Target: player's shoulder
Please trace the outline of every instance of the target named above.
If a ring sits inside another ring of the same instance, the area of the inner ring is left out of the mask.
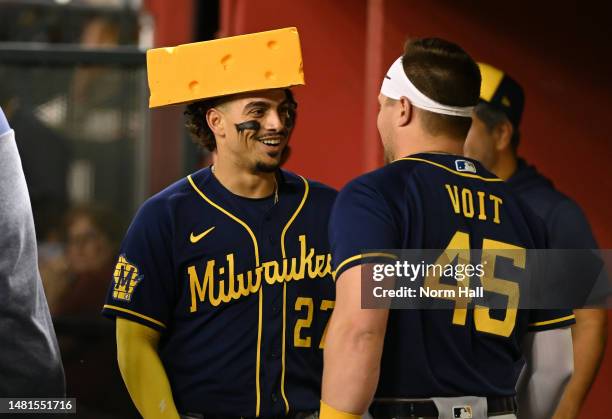
[[[578,222],[589,224],[586,220],[586,216],[578,203],[573,199],[559,190],[552,184],[548,186],[523,192],[519,190],[517,192],[523,201],[541,218],[547,221],[555,219],[560,219],[570,223]]]
[[[180,179],[145,200],[141,206],[135,218],[136,219],[153,220],[151,219],[159,220],[164,217],[169,218],[173,218],[173,213],[183,200],[194,199],[194,193],[193,184],[205,184],[209,176],[210,168],[204,168],[186,177]]]
[[[280,175],[285,186],[294,189],[303,193],[308,187],[308,194],[310,198],[315,200],[333,202],[338,194],[337,190],[321,182],[310,179],[290,171],[285,170],[281,170]]]
[[[344,213],[352,208],[361,207],[366,207],[373,211],[386,211],[388,207],[387,201],[393,199],[393,190],[396,190],[400,183],[388,165],[381,168],[362,174],[351,180],[341,189],[336,200],[335,207],[336,213]]]
[[[360,193],[374,196],[384,194],[386,192],[395,193],[398,188],[403,188],[405,183],[401,180],[409,179],[410,177],[418,167],[420,163],[415,161],[405,160],[398,160],[391,163],[360,175],[348,182],[340,191],[341,195]]]
[[[559,208],[567,208],[574,209],[578,206],[571,198],[556,188],[553,182],[548,178],[537,170],[535,166],[529,164],[522,159],[519,159],[516,171],[508,180],[508,183],[518,195],[537,211],[540,216],[544,218]]]
[[[519,158],[516,172],[507,182],[526,205],[543,220],[550,227],[563,225],[563,231],[584,236],[588,242],[594,242],[586,216],[578,203],[573,199],[555,187],[552,181],[542,174],[533,166]]]
[[[369,189],[376,190],[382,185],[386,184],[388,181],[395,178],[395,174],[396,170],[389,165],[384,166],[362,174],[349,181],[340,191],[345,193],[349,191],[367,190]]]

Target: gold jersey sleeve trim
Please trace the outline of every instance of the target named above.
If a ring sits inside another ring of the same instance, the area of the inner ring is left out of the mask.
[[[120,307],[112,305],[104,304],[103,308],[117,311],[125,313],[141,318],[159,326],[164,328],[168,327],[163,323],[155,319],[145,315],[139,313],[135,311]]]
[[[575,319],[575,315],[573,314],[567,316],[555,319],[544,321],[529,324],[528,326],[531,327],[541,326],[558,323],[573,319]]]
[[[370,253],[359,254],[346,259],[338,265],[337,269],[332,273],[335,282],[337,278],[337,272],[343,267],[347,264],[359,259],[371,257],[385,257],[391,259],[397,259],[397,256],[393,254],[380,252],[374,252]]]

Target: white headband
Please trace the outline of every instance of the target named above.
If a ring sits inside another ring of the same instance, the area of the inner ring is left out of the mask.
[[[402,63],[402,58],[400,57],[392,64],[383,80],[380,93],[387,97],[397,100],[404,96],[409,99],[413,106],[435,113],[449,115],[465,117],[471,117],[474,107],[460,107],[445,105],[439,103],[431,99],[417,89],[405,74]]]

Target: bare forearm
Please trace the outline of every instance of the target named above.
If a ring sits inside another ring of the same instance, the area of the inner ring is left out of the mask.
[[[378,382],[382,349],[382,342],[384,335],[368,332],[362,332],[351,330],[346,326],[330,324],[330,328],[324,354],[325,367],[323,377],[322,399],[328,404],[339,410],[360,415],[366,411],[373,397]]]
[[[157,332],[127,320],[117,319],[118,359],[120,370],[129,393],[138,410],[145,419],[180,419],[174,403],[170,385],[162,363],[156,348],[159,337],[154,335]]]
[[[583,309],[575,311],[577,321],[572,331],[572,336],[574,351],[574,372],[565,389],[554,416],[555,419],[570,419],[578,416],[580,409],[597,374],[605,349],[607,334],[607,310],[593,309]]]

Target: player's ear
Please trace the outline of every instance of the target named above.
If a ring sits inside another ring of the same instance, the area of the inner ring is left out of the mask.
[[[207,123],[209,127],[216,136],[225,136],[225,127],[223,115],[218,109],[214,108],[210,108],[206,113],[205,118]]]
[[[514,129],[510,121],[506,120],[497,125],[494,131],[495,138],[496,142],[496,150],[501,151],[506,149],[511,146],[511,141]]]
[[[399,112],[397,122],[399,126],[403,126],[407,125],[411,121],[413,117],[413,113],[414,109],[411,103],[407,98],[402,96],[399,101]]]

